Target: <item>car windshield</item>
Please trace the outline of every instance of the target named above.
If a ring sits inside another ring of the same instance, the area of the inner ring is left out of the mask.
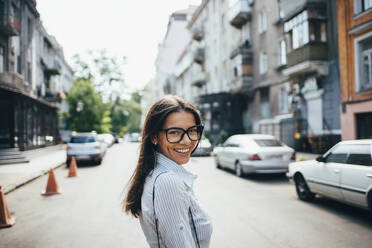
[[[95,138],[92,136],[75,136],[71,138],[71,143],[91,143],[95,142]]]
[[[282,146],[281,142],[277,140],[273,139],[254,139],[255,143],[261,147],[278,147]]]

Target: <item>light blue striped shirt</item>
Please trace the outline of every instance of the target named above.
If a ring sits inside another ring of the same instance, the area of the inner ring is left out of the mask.
[[[212,232],[212,225],[210,217],[202,210],[195,196],[192,187],[196,175],[189,172],[184,168],[162,154],[157,152],[157,163],[155,168],[146,179],[143,194],[141,200],[141,207],[142,211],[139,218],[142,229],[151,248],[157,248],[158,246],[155,224],[154,212],[152,198],[155,177],[161,173],[164,173],[157,178],[155,189],[155,203],[154,201],[156,215],[158,219],[158,226],[160,243],[160,247],[173,248],[192,248],[197,247],[196,238],[193,229],[189,208],[190,207],[192,212],[199,243],[201,248],[205,248],[209,247],[210,239]]]

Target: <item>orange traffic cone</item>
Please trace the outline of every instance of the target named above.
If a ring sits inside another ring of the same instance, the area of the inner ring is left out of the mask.
[[[70,164],[68,173],[68,177],[77,177],[77,168],[76,161],[74,157],[72,157]]]
[[[46,190],[41,194],[44,195],[49,195],[60,194],[61,192],[59,190],[57,182],[55,178],[54,172],[53,169],[50,169],[49,171],[49,175]]]
[[[7,206],[6,201],[5,203],[5,198],[1,185],[0,187],[0,228],[6,227],[10,227],[15,224],[15,218],[10,216]]]

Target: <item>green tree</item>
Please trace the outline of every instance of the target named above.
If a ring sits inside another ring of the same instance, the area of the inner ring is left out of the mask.
[[[111,125],[111,119],[109,113],[107,104],[103,104],[102,98],[99,92],[97,92],[89,79],[78,78],[74,80],[74,83],[67,97],[67,101],[69,105],[69,112],[65,113],[65,118],[67,125],[71,130],[81,132],[89,132],[94,130],[98,132],[109,132]]]

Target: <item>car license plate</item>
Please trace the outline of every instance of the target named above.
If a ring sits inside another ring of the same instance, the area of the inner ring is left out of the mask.
[[[282,160],[283,156],[282,158],[282,155],[278,154],[280,155],[271,155],[267,156],[268,159],[275,160]]]
[[[88,155],[79,155],[75,157],[78,159],[90,159],[90,156]]]

